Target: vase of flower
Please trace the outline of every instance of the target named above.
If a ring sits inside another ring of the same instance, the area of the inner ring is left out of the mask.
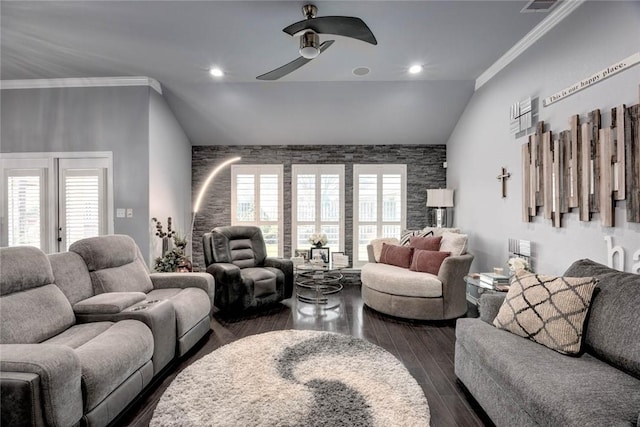
[[[324,233],[314,233],[309,236],[308,241],[310,243],[317,248],[320,248],[327,244],[328,240],[327,235]]]

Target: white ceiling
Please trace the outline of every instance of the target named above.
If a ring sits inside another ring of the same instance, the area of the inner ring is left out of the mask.
[[[3,80],[72,77],[148,76],[160,81],[166,98],[193,145],[240,144],[444,144],[473,93],[475,79],[544,18],[546,13],[519,13],[527,1],[316,1],[319,16],[341,15],[361,17],[379,40],[377,46],[338,36],[322,35],[321,41],[332,39],[337,42],[319,57],[275,83],[258,81],[254,78],[296,58],[298,41],[281,31],[285,26],[302,19],[302,1],[145,1],[1,2],[0,74]],[[207,73],[212,64],[221,67],[227,75],[218,81]],[[408,75],[407,68],[416,62],[426,66],[421,75]],[[361,78],[350,73],[357,66],[371,67],[371,73]]]

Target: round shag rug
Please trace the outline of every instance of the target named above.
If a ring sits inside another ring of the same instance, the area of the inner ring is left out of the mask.
[[[430,418],[428,404],[421,388],[399,360],[383,349],[364,340],[336,333],[312,331],[284,330],[247,337],[220,348],[192,364],[179,374],[162,396],[154,412],[150,426],[324,426],[328,427],[349,426],[428,426]]]

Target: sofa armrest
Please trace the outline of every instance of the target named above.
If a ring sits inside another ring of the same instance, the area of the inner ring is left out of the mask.
[[[64,345],[41,344],[0,344],[0,371],[7,373],[11,372],[36,374],[39,378],[40,396],[42,400],[41,410],[48,425],[62,426],[78,424],[83,414],[83,400],[81,388],[81,369],[79,360],[73,349]],[[3,393],[1,399],[2,407],[6,404],[11,405],[10,401],[5,402],[11,395],[7,396]]]
[[[285,280],[284,287],[284,298],[290,298],[293,292],[293,262],[290,260],[282,258],[270,257],[266,257],[264,263],[264,267],[271,267],[276,268],[280,270],[284,273]]]
[[[3,425],[19,426],[23,425],[28,426],[34,426],[45,425],[42,410],[40,379],[38,375],[33,373],[13,372],[0,372],[0,420]]]
[[[377,262],[375,258],[373,245],[368,243],[367,248],[368,262],[375,263]]]
[[[209,297],[213,307],[215,287],[215,280],[213,275],[207,272],[195,272],[193,273],[154,273],[150,274],[151,281],[155,289],[178,288],[184,289],[191,287],[199,288],[205,291]]]
[[[452,318],[460,316],[467,312],[466,289],[466,285],[464,278],[468,273],[474,257],[469,253],[459,256],[452,256],[445,258],[438,272],[438,278],[442,283],[443,304],[444,318]]]
[[[237,303],[240,298],[244,295],[253,293],[253,289],[242,289],[246,287],[241,275],[241,269],[237,266],[231,263],[212,263],[207,268],[207,272],[213,276],[216,284],[215,289],[215,300],[217,308],[231,306]]]
[[[89,298],[80,301],[73,305],[74,314],[113,314],[118,313],[126,308],[146,299],[146,294],[139,292],[109,292],[107,293],[99,294]]]
[[[506,294],[485,294],[487,293],[481,295],[478,304],[478,308],[480,316],[480,319],[487,323],[492,324],[500,309],[504,301]]]

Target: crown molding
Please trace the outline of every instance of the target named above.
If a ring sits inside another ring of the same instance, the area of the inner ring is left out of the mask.
[[[475,84],[475,91],[481,87],[519,56],[538,40],[587,0],[565,0],[559,5],[542,21],[536,26],[477,78]]]
[[[162,95],[162,88],[159,82],[153,78],[142,76],[136,76],[130,77],[100,77],[78,78],[33,79],[15,80],[4,80],[0,81],[0,89],[23,89],[46,88],[92,87],[112,87],[135,86],[149,86],[157,92]]]

